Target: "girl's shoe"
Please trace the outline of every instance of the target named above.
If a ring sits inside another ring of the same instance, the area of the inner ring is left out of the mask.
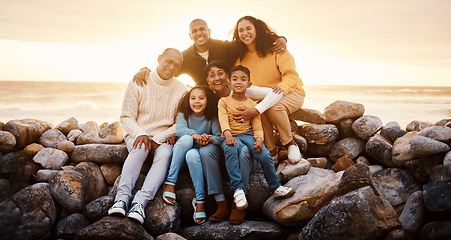
[[[280,186],[274,191],[273,195],[276,200],[278,200],[290,197],[291,196],[295,193],[295,190],[291,188],[282,186]]]
[[[243,210],[247,208],[248,204],[245,194],[244,190],[240,188],[239,188],[235,190],[234,195],[234,203],[236,204],[236,208],[240,210]]]
[[[228,204],[229,203],[225,200],[223,201],[217,202],[217,209],[215,213],[208,219],[211,222],[221,222],[225,220],[229,215],[230,214],[230,210]]]
[[[196,212],[197,210],[197,204],[205,204],[205,201],[203,200],[200,201],[195,198],[193,198],[192,203],[192,205],[194,209],[193,219],[196,224],[201,224],[205,222],[206,220],[206,213],[204,212]],[[196,220],[198,219],[202,219],[202,221],[198,222]]]
[[[176,198],[176,194],[173,192],[164,191],[162,197],[165,202],[171,205],[175,204],[174,203],[168,200],[167,197],[174,199],[175,202]],[[165,181],[165,187],[163,188],[166,188],[166,185],[171,185],[175,186],[175,183],[169,182],[170,181]]]

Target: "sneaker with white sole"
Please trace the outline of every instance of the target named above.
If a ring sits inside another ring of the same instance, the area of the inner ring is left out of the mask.
[[[121,214],[119,215],[125,216],[126,212],[127,206],[126,202],[122,200],[117,200],[108,211],[108,215],[117,214]]]
[[[292,188],[281,186],[274,191],[273,195],[276,200],[278,200],[290,197],[291,196],[295,193],[295,190]]]
[[[240,188],[239,188],[235,190],[234,195],[234,201],[236,205],[236,209],[241,210],[243,210],[247,208],[248,204],[245,194],[244,190]]]
[[[142,224],[143,224],[145,218],[144,207],[142,204],[138,203],[134,202],[136,203],[132,203],[130,210],[127,212],[126,217],[134,219]]]
[[[293,145],[288,146],[288,161],[292,164],[298,163],[301,159],[302,157],[299,148],[297,144]]]

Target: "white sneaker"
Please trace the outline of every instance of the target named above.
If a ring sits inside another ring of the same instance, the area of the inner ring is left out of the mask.
[[[136,220],[142,224],[143,224],[145,216],[144,209],[143,205],[135,202],[134,204],[133,202],[130,209],[125,216]]]
[[[113,205],[108,211],[108,215],[117,214],[121,214],[119,215],[125,216],[127,207],[126,201],[125,203],[123,200],[117,200]]]
[[[236,205],[236,209],[241,210],[243,210],[247,208],[248,204],[244,191],[240,188],[239,188],[235,190],[234,195],[234,201]]]
[[[292,164],[298,163],[301,159],[301,157],[302,157],[298,146],[295,144],[296,145],[292,145],[288,146],[288,161]]]
[[[295,190],[291,188],[282,186],[280,186],[274,191],[273,195],[276,200],[278,200],[290,197],[291,196],[295,193]]]

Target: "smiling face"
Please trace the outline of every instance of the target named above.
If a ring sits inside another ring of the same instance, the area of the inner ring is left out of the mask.
[[[233,91],[235,93],[245,93],[247,89],[247,88],[251,86],[251,83],[247,74],[244,72],[240,70],[237,70],[231,73],[230,82],[230,87]]]
[[[158,64],[157,71],[158,75],[164,80],[167,80],[175,76],[180,69],[180,68],[182,64],[182,57],[180,53],[174,50],[173,51],[169,51],[165,54],[161,55],[159,55],[158,60],[159,66]]]
[[[238,24],[238,33],[240,40],[248,46],[252,45],[255,46],[256,44],[256,35],[257,37],[255,26],[249,21],[245,19],[242,19]]]
[[[215,66],[213,66],[209,69],[207,77],[207,81],[211,89],[217,93],[222,92],[227,88],[228,82],[228,77],[224,69],[219,68]]]
[[[189,100],[189,104],[191,109],[195,115],[200,116],[204,115],[206,107],[207,107],[207,97],[205,93],[202,89],[193,89],[190,94]]]
[[[208,45],[210,34],[210,30],[205,22],[200,20],[196,20],[198,21],[193,21],[190,25],[190,33],[189,33],[191,40],[193,40],[195,44],[200,52],[203,48],[207,48],[204,50],[208,50]]]

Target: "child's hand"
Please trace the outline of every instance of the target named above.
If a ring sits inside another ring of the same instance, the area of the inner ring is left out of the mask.
[[[205,134],[200,135],[200,139],[197,140],[197,141],[200,145],[204,145],[203,146],[208,144],[210,143],[210,139],[212,136],[213,135],[209,135],[204,133]],[[211,140],[213,140],[212,138]]]
[[[253,145],[254,149],[258,152],[261,152],[262,151],[262,147],[263,141],[261,138],[257,138]]]
[[[225,143],[230,146],[235,145],[237,144],[235,143],[237,143],[235,138],[231,137],[225,139]]]

